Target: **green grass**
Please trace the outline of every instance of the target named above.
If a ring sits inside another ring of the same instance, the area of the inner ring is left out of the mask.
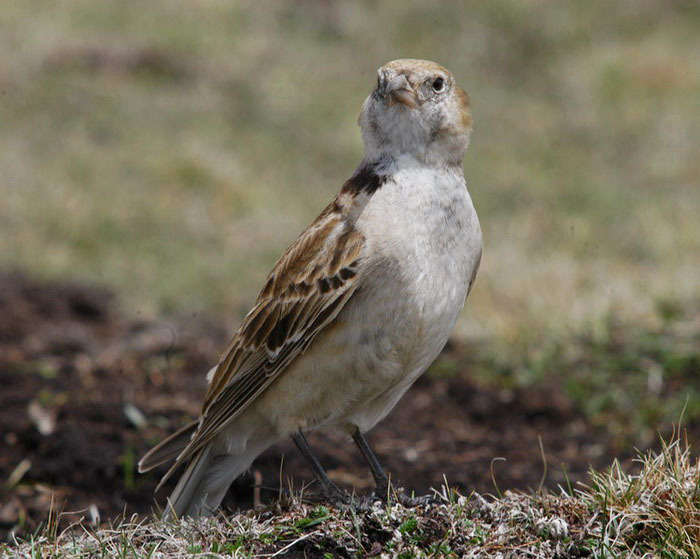
[[[426,1],[371,3],[234,3],[201,1],[184,4],[69,0],[58,5],[37,1],[4,3],[0,8],[0,47],[5,54],[0,70],[0,265],[25,267],[41,277],[79,277],[108,284],[126,296],[129,308],[148,314],[201,310],[235,319],[246,311],[270,265],[347,178],[361,157],[362,146],[355,120],[378,66],[395,57],[435,58],[452,70],[473,98],[476,125],[465,169],[484,227],[486,248],[480,276],[458,331],[459,336],[496,336],[508,342],[598,320],[615,308],[631,319],[647,319],[659,299],[690,300],[699,297],[700,254],[700,174],[698,104],[700,97],[700,13],[692,2],[647,2],[633,6],[600,1],[523,4],[511,0],[438,4]]]

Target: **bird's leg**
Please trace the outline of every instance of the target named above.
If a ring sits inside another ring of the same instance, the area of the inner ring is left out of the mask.
[[[413,498],[406,495],[401,491],[392,492],[392,489],[390,480],[370,446],[366,438],[357,427],[353,435],[353,439],[361,452],[371,471],[376,484],[374,494],[377,497],[386,503],[393,496],[403,505],[407,507],[413,507],[430,503],[433,500],[429,497],[423,497]]]
[[[370,469],[376,484],[375,491],[375,495],[385,501],[387,500],[390,489],[390,480],[370,446],[367,440],[358,427],[353,434],[353,439]]]
[[[350,501],[350,497],[336,486],[330,479],[326,473],[302,432],[300,430],[292,435],[292,438],[311,468],[317,481],[321,484],[324,496],[330,501],[335,504],[348,504]]]

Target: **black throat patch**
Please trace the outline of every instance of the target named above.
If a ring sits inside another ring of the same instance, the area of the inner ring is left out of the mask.
[[[352,177],[343,185],[342,192],[347,192],[356,195],[361,193],[365,193],[371,195],[386,183],[389,177],[384,174],[378,174],[376,170],[378,164],[367,164],[358,169]]]

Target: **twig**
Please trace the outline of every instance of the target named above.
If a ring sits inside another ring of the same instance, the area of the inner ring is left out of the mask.
[[[260,555],[260,557],[267,557],[272,558],[277,556],[283,553],[298,543],[314,535],[317,535],[321,532],[315,531],[304,535],[290,543],[273,554]]]

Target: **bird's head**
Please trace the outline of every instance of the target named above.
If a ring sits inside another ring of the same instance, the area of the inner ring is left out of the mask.
[[[366,158],[375,160],[385,157],[395,158],[404,154],[410,154],[425,164],[436,165],[460,165],[467,149],[472,125],[469,97],[456,83],[451,73],[443,67],[431,61],[408,59],[402,59],[390,62],[378,70],[377,86],[364,102],[359,119],[366,151]]]

